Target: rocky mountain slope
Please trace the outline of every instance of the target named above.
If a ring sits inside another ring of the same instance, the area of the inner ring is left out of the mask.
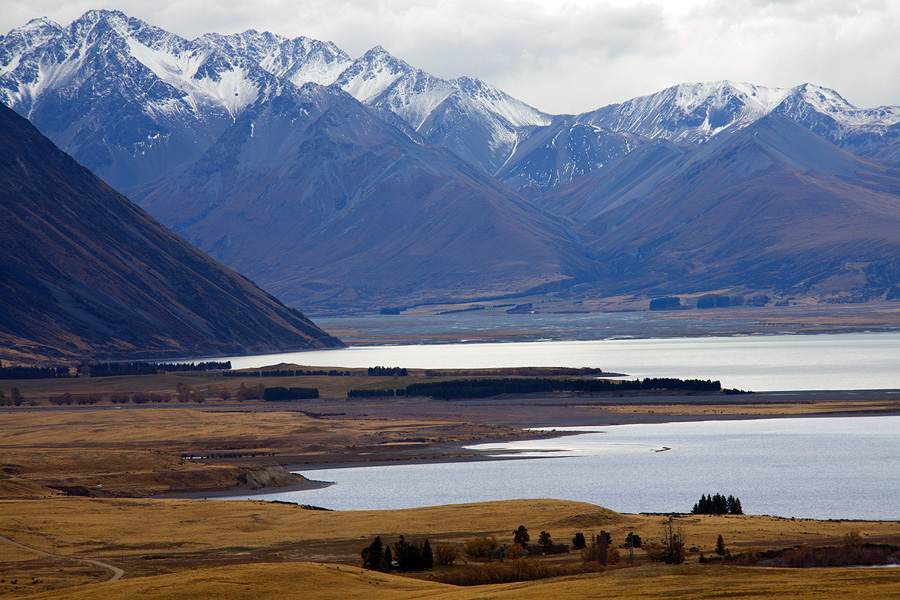
[[[0,247],[0,338],[5,358],[37,356],[83,360],[128,357],[203,356],[342,346],[341,342],[322,331],[297,311],[287,308],[250,282],[181,240],[56,147],[24,119],[0,105],[0,236],[5,241]]]
[[[505,295],[567,282],[590,269],[576,236],[556,218],[446,150],[426,144],[413,132],[394,126],[341,90],[311,83],[247,110],[201,159],[175,176],[135,190],[133,197],[152,214],[158,215],[180,235],[253,279],[288,303],[311,302],[336,306],[384,307],[393,305]]]

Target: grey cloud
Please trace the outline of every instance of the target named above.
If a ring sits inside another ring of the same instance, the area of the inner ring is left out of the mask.
[[[900,3],[886,0],[696,0],[692,9],[667,12],[664,0],[587,2],[555,2],[496,0],[447,0],[430,4],[411,0],[267,0],[247,4],[220,0],[167,1],[163,0],[5,0],[0,25],[4,32],[37,16],[47,15],[65,25],[91,7],[115,8],[190,39],[208,31],[231,33],[253,28],[293,37],[301,35],[333,41],[354,57],[378,43],[403,60],[441,77],[476,76],[547,112],[580,112],[687,81],[733,79],[766,85],[789,86],[810,82],[832,87],[857,105],[900,104],[900,55],[896,32],[900,30]]]

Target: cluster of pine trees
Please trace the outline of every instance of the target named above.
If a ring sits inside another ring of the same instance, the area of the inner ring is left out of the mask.
[[[377,366],[368,368],[368,376],[408,376],[408,372],[406,368]]]
[[[730,494],[727,498],[723,495],[718,493],[714,495],[702,495],[700,500],[694,506],[692,510],[692,514],[717,514],[722,515],[727,514],[738,515],[743,514],[740,500]]]
[[[363,568],[385,572],[396,570],[402,572],[416,572],[432,568],[434,564],[434,557],[428,538],[421,544],[407,542],[402,534],[393,546],[383,546],[380,536],[376,536],[372,543],[361,551],[363,563]]]

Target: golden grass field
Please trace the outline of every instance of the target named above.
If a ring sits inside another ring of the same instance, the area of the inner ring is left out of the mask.
[[[660,515],[622,515],[590,504],[548,500],[507,501],[392,511],[323,512],[263,501],[89,499],[59,498],[44,500],[0,500],[0,529],[18,542],[66,556],[98,559],[123,568],[127,576],[118,582],[104,584],[109,572],[48,559],[28,558],[23,551],[3,549],[0,597],[83,598],[262,598],[407,597],[440,598],[637,597],[713,598],[718,597],[783,597],[787,591],[800,598],[890,598],[900,591],[900,569],[778,569],[699,565],[694,551],[684,566],[649,564],[620,570],[525,583],[461,588],[412,578],[368,572],[357,568],[360,550],[377,534],[390,543],[403,533],[407,539],[459,544],[476,535],[493,535],[510,544],[514,528],[524,523],[533,534],[546,529],[559,541],[568,540],[577,532],[609,531],[617,543],[631,530],[650,541],[660,537]],[[711,555],[717,536],[722,534],[730,550],[838,543],[846,533],[857,530],[866,541],[900,542],[900,523],[796,520],[759,516],[681,516],[686,543]],[[563,556],[565,560],[578,560],[576,554]],[[640,551],[637,561],[646,563]]]
[[[377,534],[390,544],[402,533],[407,539],[462,546],[467,538],[495,535],[503,543],[512,543],[512,530],[524,523],[535,541],[541,529],[550,532],[556,542],[569,542],[577,531],[589,535],[606,529],[618,546],[632,530],[648,542],[661,539],[661,515],[622,515],[591,504],[552,500],[526,500],[389,511],[312,511],[293,505],[250,500],[161,499],[145,497],[175,491],[236,488],[244,470],[271,464],[354,461],[366,457],[391,460],[458,455],[460,442],[535,435],[500,423],[501,413],[509,424],[555,415],[570,419],[599,414],[619,421],[669,415],[690,417],[897,412],[896,404],[878,398],[766,403],[751,395],[734,402],[699,397],[676,402],[660,399],[630,403],[616,399],[589,405],[580,397],[558,403],[465,405],[416,401],[331,401],[293,406],[231,403],[219,406],[175,405],[93,409],[7,409],[0,412],[0,536],[61,557],[45,557],[0,542],[0,598],[279,598],[517,598],[577,597],[596,598],[900,598],[900,569],[782,569],[698,564],[699,552],[711,555],[719,534],[733,553],[798,546],[840,545],[846,534],[858,531],[863,541],[900,545],[900,522],[819,521],[761,516],[679,516],[689,552],[685,566],[650,564],[642,550],[635,553],[639,566],[598,573],[507,585],[456,587],[429,580],[429,572],[412,578],[360,570],[360,550]],[[204,382],[202,377],[160,375],[143,378],[115,378],[22,382],[23,394],[39,400],[74,385],[72,392],[171,391],[178,381]],[[217,452],[258,452],[265,456],[186,460],[180,455]],[[124,578],[111,583],[109,570],[73,559],[93,559],[125,570]],[[101,498],[64,496],[52,486],[80,486]],[[330,385],[388,385],[359,378],[320,378]],[[528,559],[564,563],[581,561],[573,554]],[[272,378],[270,385],[316,385],[304,378],[288,382]]]

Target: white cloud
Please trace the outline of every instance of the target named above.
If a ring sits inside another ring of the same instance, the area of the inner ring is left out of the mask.
[[[900,42],[900,3],[887,0],[519,0],[445,0],[427,3],[409,0],[265,0],[239,4],[223,0],[166,1],[4,0],[0,30],[6,31],[44,14],[65,25],[90,8],[115,8],[188,38],[210,31],[230,33],[252,28],[294,37],[300,35],[333,41],[354,57],[378,43],[408,63],[442,77],[477,76],[547,112],[580,112],[687,81],[730,79],[774,86],[791,86],[809,82],[831,87],[859,106],[900,103]]]

